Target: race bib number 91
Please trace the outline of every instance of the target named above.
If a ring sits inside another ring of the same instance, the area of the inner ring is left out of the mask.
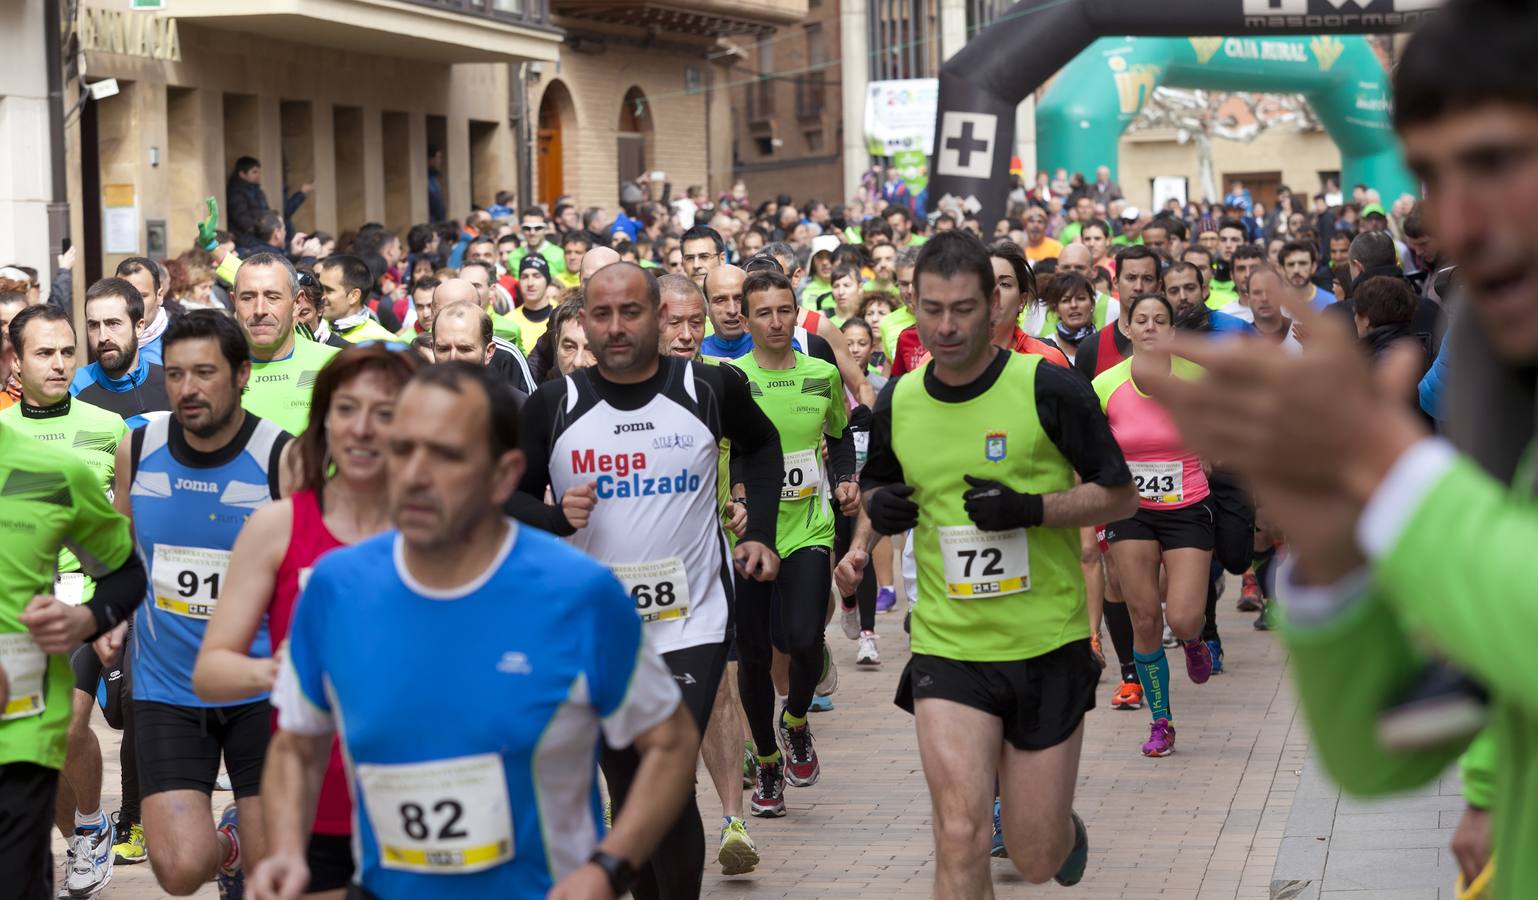
[[[439,761],[404,764],[358,764],[357,772],[366,811],[379,849],[380,863],[384,868],[440,874],[469,873],[488,869],[509,861],[514,857],[513,823],[502,761],[498,754],[490,753]]]
[[[946,596],[951,599],[966,599],[1013,594],[1030,590],[1028,537],[1025,528],[1006,531],[984,531],[972,526],[950,526],[938,528],[946,587]]]
[[[1178,461],[1156,462],[1129,462],[1128,466],[1132,473],[1136,490],[1142,500],[1163,504],[1175,504],[1183,501],[1183,464]]]
[[[781,500],[801,500],[809,498],[817,494],[820,483],[820,463],[817,449],[810,449],[784,455],[784,476],[782,486]]]
[[[673,557],[667,559],[641,563],[612,565],[612,570],[634,601],[637,613],[644,622],[683,619],[689,617],[690,597],[687,576],[681,559]]]
[[[210,619],[216,606],[231,553],[226,550],[184,547],[156,544],[152,561],[152,577],[156,606],[173,614],[203,620]]]

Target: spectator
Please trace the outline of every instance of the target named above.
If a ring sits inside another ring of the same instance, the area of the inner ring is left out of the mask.
[[[444,152],[435,145],[429,143],[427,153],[427,191],[429,223],[441,222],[447,218],[441,173],[444,162]]]
[[[238,243],[244,240],[250,243],[267,244],[267,234],[257,234],[263,223],[263,215],[269,211],[268,201],[260,185],[261,163],[251,156],[241,156],[236,162],[232,172],[227,181],[225,209],[230,230],[236,237]]]

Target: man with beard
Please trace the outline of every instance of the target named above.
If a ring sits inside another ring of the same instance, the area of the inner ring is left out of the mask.
[[[244,261],[236,276],[232,298],[236,320],[245,334],[250,354],[251,374],[241,404],[252,413],[278,425],[296,436],[308,425],[311,391],[315,376],[337,350],[300,336],[295,330],[294,305],[298,289],[298,273],[285,256],[261,252]]]
[[[660,356],[661,324],[669,315],[656,280],[637,265],[619,262],[596,272],[587,282],[581,321],[597,364],[543,384],[527,402],[521,445],[529,465],[507,510],[520,520],[558,535],[615,571],[632,599],[651,646],[660,653],[683,693],[683,703],[701,733],[706,732],[726,661],[733,560],[743,578],[772,583],[780,564],[774,549],[783,468],[778,434],[751,396],[748,381],[737,368]],[[700,896],[705,840],[693,794],[653,855],[638,871],[637,897],[691,898]],[[720,524],[718,448],[723,437],[733,443],[748,498],[748,523],[735,549],[729,549]],[[613,797],[617,823],[631,802],[641,802],[637,748],[622,745],[602,751],[602,766]],[[543,502],[549,487],[557,505]]]
[[[290,358],[295,355],[291,323],[292,293],[284,294],[291,272],[253,258],[241,268],[236,287],[241,326],[216,311],[196,311],[178,319],[165,334],[166,381],[173,415],[155,419],[118,445],[114,468],[114,505],[132,520],[135,539],[148,561],[151,591],[135,616],[130,655],[144,829],[156,879],[166,892],[185,896],[216,877],[222,894],[239,895],[243,865],[261,856],[264,838],[258,793],[272,715],[264,690],[230,704],[209,704],[192,690],[192,668],[238,533],[251,511],[282,495],[281,457],[291,438],[281,427],[242,409],[242,393],[252,376],[251,349],[272,347],[273,320],[286,327]],[[209,819],[209,802],[222,760],[233,786],[234,804],[225,809],[216,829]],[[254,658],[271,655],[265,626],[251,647]]]
[[[115,277],[100,280],[88,289],[85,299],[87,339],[97,361],[78,369],[70,386],[71,394],[83,401],[117,414],[126,421],[131,430],[170,410],[162,366],[147,359],[140,344],[145,324],[145,305],[141,292],[128,280]]]

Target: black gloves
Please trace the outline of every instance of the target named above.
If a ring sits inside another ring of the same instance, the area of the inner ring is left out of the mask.
[[[876,532],[883,535],[893,535],[902,533],[916,526],[918,519],[919,507],[909,498],[915,489],[910,485],[899,483],[881,487],[868,496],[867,509],[871,523]]]
[[[1041,495],[1017,492],[996,481],[984,480],[967,474],[964,479],[972,488],[963,494],[965,510],[979,529],[986,531],[1000,531],[1038,526],[1043,522],[1044,505]]]

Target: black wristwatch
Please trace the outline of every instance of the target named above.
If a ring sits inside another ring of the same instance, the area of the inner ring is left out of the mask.
[[[605,872],[615,897],[623,896],[629,889],[635,877],[635,868],[628,860],[613,855],[597,849],[587,861],[598,866]]]

